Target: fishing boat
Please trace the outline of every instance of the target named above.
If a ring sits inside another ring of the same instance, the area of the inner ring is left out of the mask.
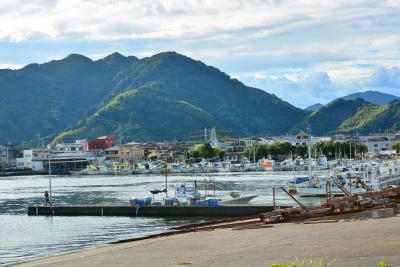
[[[333,177],[325,178],[315,177],[308,181],[306,186],[301,187],[297,187],[297,192],[300,197],[327,197],[328,195],[333,196],[344,196],[350,194],[361,194],[367,192],[368,190],[372,190],[373,187],[368,185],[360,179],[346,179],[341,176],[337,177]]]

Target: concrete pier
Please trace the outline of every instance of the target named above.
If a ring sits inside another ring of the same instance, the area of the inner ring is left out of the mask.
[[[28,215],[33,216],[105,216],[138,216],[161,217],[173,216],[180,217],[189,217],[198,216],[205,217],[209,216],[220,217],[236,217],[256,215],[262,213],[272,211],[273,206],[249,205],[231,205],[211,207],[209,206],[149,206],[137,207],[126,205],[63,205],[61,206],[32,206],[28,207]]]

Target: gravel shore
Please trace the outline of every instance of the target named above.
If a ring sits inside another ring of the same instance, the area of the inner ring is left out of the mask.
[[[396,267],[400,262],[400,216],[388,218],[313,224],[284,224],[276,225],[272,228],[238,230],[226,229],[220,229],[213,231],[204,231],[144,240],[113,245],[46,258],[18,264],[15,266],[142,266],[261,266],[265,266],[270,263],[288,263],[305,258],[310,259],[323,258],[325,262],[334,261],[334,266],[378,266],[379,260],[384,260]]]

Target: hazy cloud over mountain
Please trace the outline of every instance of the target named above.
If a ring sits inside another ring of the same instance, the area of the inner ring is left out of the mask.
[[[294,103],[303,108],[312,104],[319,103],[325,104],[336,98],[357,92],[371,90],[379,91],[399,96],[400,94],[400,68],[385,68],[381,67],[375,71],[368,77],[355,80],[345,81],[339,81],[333,82],[326,72],[314,73],[303,76],[287,76],[277,77],[260,75],[237,77],[246,83],[255,87],[261,88],[267,91],[275,94],[279,97],[291,103]]]

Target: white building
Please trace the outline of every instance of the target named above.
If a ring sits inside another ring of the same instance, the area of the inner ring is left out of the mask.
[[[52,150],[53,153],[75,153],[84,152],[86,149],[86,141],[84,140],[78,140],[74,143],[62,143],[56,144],[54,148]]]
[[[289,135],[274,138],[275,141],[279,141],[286,142],[290,143],[293,146],[303,146],[308,144],[308,138],[309,140],[308,134],[302,131],[300,133],[295,136]],[[311,145],[314,145],[323,142],[327,141],[331,141],[333,139],[330,137],[323,137],[311,136]]]
[[[33,150],[23,150],[23,157],[21,158],[16,158],[16,162],[18,170],[19,169],[32,169],[32,164]]]
[[[356,140],[356,142],[360,143],[368,147],[368,153],[370,153],[378,155],[383,155],[392,154],[393,152],[391,148],[391,145],[393,141],[389,138],[384,136],[359,136]]]
[[[31,163],[33,172],[34,171],[43,171],[45,170],[43,162],[48,160],[49,156],[49,151],[45,149],[35,149],[33,150],[32,151],[32,156]]]

